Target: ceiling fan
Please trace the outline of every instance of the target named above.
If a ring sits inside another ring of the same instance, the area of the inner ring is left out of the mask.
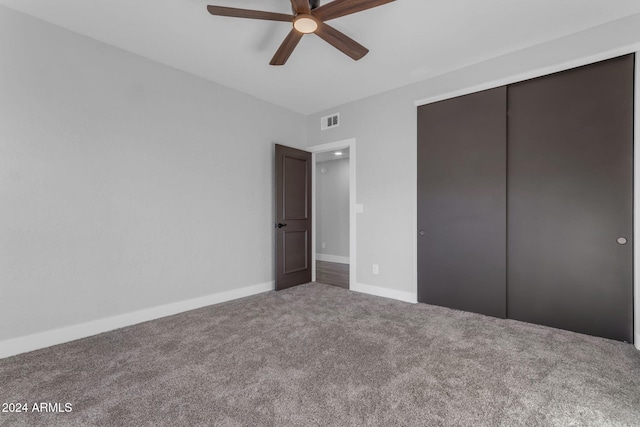
[[[368,53],[368,49],[358,43],[346,35],[325,23],[326,21],[389,3],[396,0],[336,0],[320,6],[320,0],[291,0],[293,15],[271,12],[210,5],[206,8],[213,15],[277,21],[291,22],[293,27],[271,60],[270,65],[284,65],[304,34],[314,33],[339,50],[355,60],[359,60]]]

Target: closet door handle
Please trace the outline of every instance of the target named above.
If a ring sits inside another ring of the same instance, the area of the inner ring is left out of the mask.
[[[282,224],[284,223],[278,223],[277,226],[279,229],[283,227],[286,227],[287,225],[286,223]]]

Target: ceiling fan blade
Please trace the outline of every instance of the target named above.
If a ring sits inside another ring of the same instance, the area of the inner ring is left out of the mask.
[[[308,0],[291,0],[292,6],[296,13],[301,14],[309,14],[311,9],[310,10],[310,5]]]
[[[389,3],[396,0],[336,0],[325,4],[312,11],[312,14],[324,21],[333,19],[358,12]]]
[[[303,34],[293,29],[292,29],[283,42],[271,60],[270,65],[284,65],[295,48],[301,39]]]
[[[321,22],[315,32],[318,36],[333,46],[353,59],[358,60],[365,56],[370,51],[352,39],[334,28],[326,24]]]
[[[285,14],[263,11],[243,9],[210,5],[206,8],[212,15],[256,19],[277,21],[292,22],[294,16]]]

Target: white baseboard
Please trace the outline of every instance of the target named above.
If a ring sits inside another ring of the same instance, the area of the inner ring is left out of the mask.
[[[321,261],[337,263],[348,264],[350,263],[350,257],[332,255],[326,254],[317,253],[316,256],[316,260]]]
[[[409,292],[395,290],[391,289],[368,285],[360,283],[356,283],[351,285],[349,289],[353,291],[388,298],[402,301],[412,303],[417,303],[417,294]]]
[[[634,342],[635,346],[639,351],[640,349],[640,332],[637,332],[635,335],[635,339]]]
[[[23,353],[79,339],[109,331],[203,307],[274,290],[274,281],[260,284],[241,288],[151,308],[84,323],[7,340],[0,342],[0,359]]]

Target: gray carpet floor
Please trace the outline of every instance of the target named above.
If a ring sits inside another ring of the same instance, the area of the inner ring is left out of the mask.
[[[414,305],[357,293],[327,285],[309,284],[279,292],[271,292],[204,308],[21,355],[0,360],[0,402],[71,402],[72,413],[0,413],[1,426],[361,426],[640,426],[640,354],[631,345],[515,321],[498,319],[422,304]]]

